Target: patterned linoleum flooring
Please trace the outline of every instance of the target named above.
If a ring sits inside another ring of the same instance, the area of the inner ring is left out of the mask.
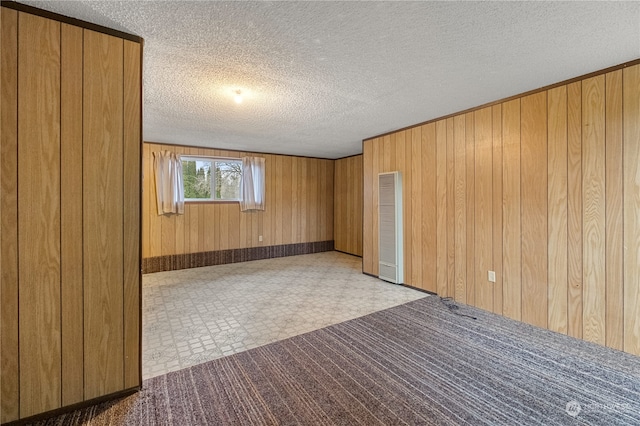
[[[361,258],[335,252],[320,253],[143,275],[143,378],[146,379],[287,338],[425,297],[425,293],[379,280],[361,273]]]

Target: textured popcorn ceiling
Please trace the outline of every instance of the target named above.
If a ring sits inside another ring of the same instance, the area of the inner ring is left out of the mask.
[[[144,37],[144,137],[146,141],[335,158],[361,152],[362,139],[534,89],[640,57],[640,2],[331,2],[91,1],[24,1],[28,4]],[[233,102],[234,89],[246,95],[241,106]]]

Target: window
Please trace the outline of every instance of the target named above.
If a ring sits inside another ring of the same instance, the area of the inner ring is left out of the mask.
[[[242,160],[205,157],[181,156],[182,162],[184,190],[185,201],[237,201],[241,200]]]

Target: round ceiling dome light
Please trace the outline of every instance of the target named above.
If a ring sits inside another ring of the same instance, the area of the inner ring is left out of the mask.
[[[243,99],[242,97],[241,90],[236,90],[235,92],[234,101],[238,104],[242,103]]]

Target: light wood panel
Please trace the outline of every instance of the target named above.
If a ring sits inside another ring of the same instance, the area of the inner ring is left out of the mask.
[[[142,251],[143,259],[171,254],[181,254],[297,243],[333,240],[334,226],[334,160],[329,160],[199,148],[194,148],[148,143],[144,143],[143,156],[144,189]],[[265,189],[267,200],[264,212],[240,212],[239,203],[186,203],[184,215],[157,216],[155,188],[153,181],[153,152],[168,150],[187,155],[197,155],[239,158],[249,155],[263,156],[266,162]],[[361,229],[362,214],[352,214],[359,217],[354,225]],[[355,204],[350,204],[351,208],[355,213]],[[361,181],[362,171],[357,173]],[[361,212],[361,201],[357,209]],[[263,241],[258,240],[262,234]]]
[[[61,188],[65,189],[60,193],[61,223],[61,262],[62,380],[62,405],[69,405],[81,402],[84,398],[84,368],[83,361],[84,353],[83,330],[83,279],[82,216],[83,190],[82,109],[83,32],[81,28],[61,23],[61,166]]]
[[[582,232],[582,123],[582,83],[578,81],[567,86],[567,115],[568,173],[567,177],[568,183],[567,189],[568,203],[568,292],[568,334],[574,337],[582,338],[583,319],[582,298],[582,269],[583,265]]]
[[[496,281],[494,284],[494,298],[493,305],[495,313],[499,314],[503,313],[503,248],[503,224],[502,220],[503,210],[503,201],[502,194],[503,182],[502,175],[503,171],[502,164],[503,159],[502,120],[502,105],[494,105],[492,109],[493,164],[493,254],[493,260],[492,265],[496,275]]]
[[[475,306],[490,311],[494,311],[494,283],[488,281],[488,271],[494,269],[493,259],[493,160],[492,109],[488,107],[474,112],[475,164],[475,179],[474,183],[475,203],[474,213],[475,227],[475,233],[473,242],[475,255]]]
[[[521,150],[520,132],[520,98],[503,104],[502,109],[503,158],[502,166],[503,178],[503,268],[503,315],[516,320],[521,320],[522,291],[521,276],[521,241],[522,237],[521,222],[521,176],[520,172],[521,162],[520,154]]]
[[[615,349],[623,350],[623,339],[624,325],[623,310],[619,308],[624,306],[623,231],[623,158],[622,73],[622,69],[606,74],[606,107],[605,116],[606,140],[605,187],[606,201],[606,328],[606,345]]]
[[[624,350],[640,356],[640,290],[640,143],[640,79],[640,65],[623,69],[623,123],[624,205],[624,307]]]
[[[423,253],[422,244],[423,236],[422,211],[420,204],[423,200],[428,200],[431,195],[428,191],[423,190],[422,168],[427,166],[421,164],[423,147],[422,144],[422,127],[415,127],[407,132],[407,136],[411,138],[409,145],[406,167],[411,169],[411,177],[415,176],[416,178],[412,180],[410,196],[412,204],[416,204],[409,212],[410,221],[406,224],[411,229],[417,231],[412,233],[411,248],[408,254],[411,258],[412,267],[411,272],[411,279],[406,281],[411,283],[414,287],[425,288],[425,284],[423,280]]]
[[[422,264],[422,289],[432,292],[437,292],[437,212],[437,203],[436,174],[436,143],[435,122],[422,126],[420,143],[422,144],[421,157],[414,157],[413,162],[420,161],[417,170],[421,172],[422,191],[415,196],[416,203],[413,210],[420,209],[422,218],[422,225],[419,229],[422,235],[422,245],[418,257]],[[419,176],[416,171],[413,176]],[[422,201],[421,206],[418,200]]]
[[[446,175],[447,185],[446,189],[447,205],[447,217],[446,221],[447,231],[447,269],[448,297],[455,297],[456,280],[455,275],[455,188],[455,155],[454,132],[454,119],[451,117],[446,120],[446,156],[447,166]]]
[[[124,261],[123,270],[123,283],[124,311],[123,315],[124,329],[124,388],[131,388],[141,385],[140,323],[141,289],[140,285],[141,279],[140,271],[141,251],[140,245],[141,235],[140,229],[141,213],[140,197],[141,185],[141,84],[142,80],[141,69],[141,44],[124,40],[123,103],[124,119],[123,140],[123,231]]]
[[[20,12],[18,20],[18,92],[20,96],[18,104],[18,224],[20,360],[20,418],[57,408],[61,405],[61,400],[60,240],[60,23]]]
[[[455,291],[454,296],[456,300],[466,304],[467,292],[467,270],[466,265],[467,261],[466,257],[467,233],[467,208],[466,204],[467,200],[466,193],[467,188],[466,153],[466,139],[465,135],[466,127],[465,123],[466,117],[462,115],[454,117],[454,142],[455,156],[454,160],[455,174],[455,245]]]
[[[18,25],[18,15],[17,11],[1,8],[0,60],[0,93],[1,97],[0,120],[0,263],[0,340],[0,424],[19,419],[19,369],[18,278],[18,167],[18,83],[17,79]]]
[[[548,228],[548,317],[548,328],[559,333],[567,334],[568,327],[567,322],[568,317],[567,306],[568,278],[567,237],[567,89],[565,85],[548,91]]]
[[[466,299],[466,304],[475,305],[475,261],[474,263],[475,253],[474,239],[475,233],[475,165],[475,137],[474,130],[475,126],[474,113],[470,112],[465,115],[465,137],[466,153],[465,158],[466,166],[461,164],[466,169],[466,187],[465,191],[466,199],[466,234]]]
[[[547,327],[548,256],[547,237],[547,136],[547,92],[541,92],[521,98],[521,173],[522,203],[521,207],[522,225],[522,321],[541,327]]]
[[[436,138],[434,146],[436,153],[436,201],[437,217],[436,228],[437,262],[436,293],[444,297],[449,297],[448,284],[447,245],[447,129],[445,120],[441,120],[435,123]]]
[[[85,398],[89,399],[122,390],[124,386],[123,352],[123,213],[123,87],[123,41],[114,37],[84,29],[84,91],[83,102],[85,107],[83,147],[84,157],[83,175],[84,278],[84,350],[85,361],[92,366],[85,369]]]
[[[363,155],[335,160],[334,191],[334,249],[362,257],[363,201]],[[326,187],[322,186],[321,192],[323,198],[317,202],[316,206],[313,210],[325,219],[326,214],[322,214],[321,204],[327,201]],[[326,174],[323,165],[328,163],[320,163],[315,166],[320,166],[317,176]],[[318,229],[315,238],[319,237],[322,230]],[[365,192],[370,191],[370,187],[365,188]],[[320,183],[326,181],[319,178]]]
[[[582,86],[582,120],[583,136],[582,140],[583,202],[583,306],[583,339],[604,345],[606,341],[605,331],[606,303],[606,281],[605,194],[605,75],[601,75],[584,80]]]

